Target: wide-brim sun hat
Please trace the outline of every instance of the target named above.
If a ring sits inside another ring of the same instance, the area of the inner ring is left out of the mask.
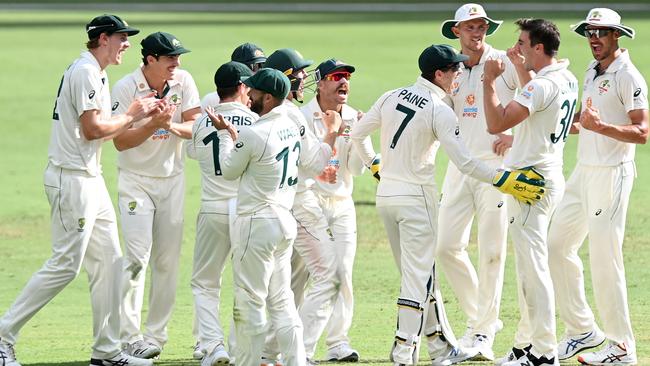
[[[498,20],[494,20],[488,17],[484,9],[481,5],[472,3],[462,5],[456,12],[454,19],[443,21],[441,28],[441,32],[443,36],[449,39],[457,39],[458,37],[453,33],[452,28],[461,22],[476,19],[484,19],[488,25],[488,29],[486,33],[487,36],[491,35],[499,28],[503,21]]]
[[[595,8],[590,10],[585,20],[582,21],[577,24],[571,26],[571,29],[583,37],[585,36],[584,32],[586,27],[590,25],[592,26],[599,27],[611,28],[619,30],[624,35],[634,39],[635,35],[635,30],[622,24],[620,15],[612,9],[604,8]]]

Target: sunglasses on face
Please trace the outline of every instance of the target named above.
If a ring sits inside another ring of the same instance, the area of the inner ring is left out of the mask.
[[[347,79],[345,80],[350,80],[351,78],[351,73],[349,72],[337,72],[329,74],[328,74],[322,79],[329,81],[339,81],[343,78]]]
[[[614,30],[610,29],[585,29],[583,33],[585,37],[590,38],[595,35],[597,38],[601,38],[606,36],[610,34]]]
[[[264,67],[265,63],[264,62],[260,62],[258,63],[250,64],[249,67],[252,70],[250,71],[256,72],[260,69]]]

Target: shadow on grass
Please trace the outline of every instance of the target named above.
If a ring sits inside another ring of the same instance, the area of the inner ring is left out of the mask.
[[[58,362],[45,362],[21,364],[24,366],[89,366],[89,360],[84,361]],[[154,366],[197,366],[201,363],[199,361],[191,360],[157,360],[154,362]]]

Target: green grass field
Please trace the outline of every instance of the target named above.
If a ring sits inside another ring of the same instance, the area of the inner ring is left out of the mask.
[[[95,13],[24,12],[4,11],[0,14],[0,38],[2,42],[0,104],[4,116],[0,128],[1,183],[0,210],[0,313],[4,312],[30,277],[50,255],[49,208],[42,188],[42,173],[46,165],[51,113],[59,81],[65,68],[83,49],[85,40],[83,26]],[[145,34],[161,30],[175,34],[193,52],[182,57],[183,67],[192,73],[202,95],[214,89],[212,78],[216,67],[229,59],[231,49],[250,40],[270,53],[277,48],[292,47],[318,62],[331,57],[341,58],[357,67],[352,84],[350,104],[365,111],[385,90],[413,83],[418,73],[416,60],[421,50],[432,43],[458,43],[443,39],[439,33],[440,21],[454,15],[408,14],[169,14],[120,13],[127,21]],[[353,345],[359,350],[364,361],[373,364],[388,364],[388,355],[393,337],[399,279],[383,229],[373,206],[375,185],[368,175],[357,179],[355,194],[358,206],[359,245],[354,276],[356,305],[354,322],[350,334]],[[91,320],[87,281],[82,274],[23,328],[17,347],[19,360],[27,365],[87,365],[91,342]],[[647,208],[650,204],[650,149],[645,145],[637,149],[638,177],[629,208],[625,253],[630,304],[640,364],[650,364],[650,261]],[[192,299],[189,284],[195,225],[200,193],[199,174],[195,161],[188,161],[184,243],[176,309],[169,327],[170,340],[158,365],[198,365],[189,358],[194,340],[191,333]],[[580,80],[591,57],[585,40],[570,31],[568,27],[586,14],[548,14],[557,23],[563,36],[560,54],[572,61],[571,69]],[[501,315],[505,328],[496,337],[495,350],[499,356],[510,347],[518,318],[513,259],[509,248]],[[631,56],[643,74],[650,75],[650,52],[644,47],[650,40],[650,21],[647,14],[624,14],[624,22],[637,29],[637,40],[622,40],[622,46],[632,48]],[[517,36],[513,15],[490,14],[505,21],[502,29],[487,41],[503,50],[513,44]],[[108,68],[112,83],[135,69],[139,62],[140,36],[135,36],[122,66]],[[115,148],[108,142],[104,147],[104,174],[110,191],[115,198],[116,185]],[[463,334],[465,319],[445,284],[446,306],[457,334]],[[222,297],[222,317],[226,325],[232,307],[231,276],[227,273]],[[572,136],[567,145],[565,157],[567,177],[574,165],[576,138]],[[442,180],[447,158],[439,154],[438,181]],[[564,330],[558,322],[558,335]],[[472,243],[472,256],[477,253]],[[317,358],[324,354],[320,347]]]

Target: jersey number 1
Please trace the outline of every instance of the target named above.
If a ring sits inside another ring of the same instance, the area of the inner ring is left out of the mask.
[[[221,176],[222,174],[219,159],[219,141],[218,134],[215,130],[205,137],[202,141],[206,146],[212,141],[212,147],[213,159],[215,171],[215,176]]]

